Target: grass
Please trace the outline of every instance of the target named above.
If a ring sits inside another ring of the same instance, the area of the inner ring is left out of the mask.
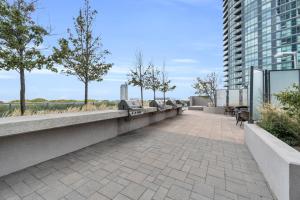
[[[87,105],[85,105],[81,102],[71,102],[67,103],[57,102],[50,102],[46,101],[48,102],[38,103],[27,103],[27,108],[25,114],[27,116],[32,115],[53,114],[61,113],[74,112],[98,111],[103,110],[112,110],[117,109],[117,102],[113,101],[101,101],[90,103]],[[20,106],[17,104],[0,104],[0,117],[9,117],[20,116]]]

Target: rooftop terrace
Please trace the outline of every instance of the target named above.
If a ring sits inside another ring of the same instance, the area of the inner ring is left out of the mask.
[[[118,137],[88,147],[83,149],[48,161],[7,176],[0,178],[0,200],[16,200],[20,199],[29,200],[82,200],[86,199],[95,200],[107,200],[111,199],[118,200],[189,200],[256,200],[260,199],[269,200],[273,198],[264,178],[247,148],[244,144],[244,132],[239,126],[235,126],[235,122],[233,118],[221,115],[217,115],[194,111],[187,111],[182,115]]]

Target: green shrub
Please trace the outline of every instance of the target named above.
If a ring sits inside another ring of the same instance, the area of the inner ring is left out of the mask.
[[[279,93],[279,94],[276,95],[277,98],[283,106],[283,108],[290,116],[298,121],[299,124],[300,122],[300,87],[296,85],[294,85],[293,88]]]
[[[260,122],[259,123],[260,126],[275,136],[288,144],[292,146],[298,145],[300,142],[300,125],[297,119],[294,118],[289,115],[289,113],[281,109],[272,107],[271,105],[265,105],[261,112],[262,114],[262,118]]]

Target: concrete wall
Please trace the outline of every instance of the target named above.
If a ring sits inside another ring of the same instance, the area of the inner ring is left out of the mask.
[[[123,115],[128,111],[108,111],[104,112],[84,113],[61,114],[56,116],[51,115],[45,116],[40,116],[0,119],[0,177],[34,165],[63,155],[83,148],[134,130],[147,126],[151,124],[177,115],[177,110],[170,110],[162,112],[154,112],[153,109],[148,109],[145,114],[134,119],[129,119]]]
[[[207,105],[211,102],[210,101],[208,97],[196,96],[191,96],[190,99],[190,106],[209,106]]]
[[[297,151],[269,133],[256,125],[247,124],[245,127],[245,142],[257,163],[260,169],[267,181],[270,187],[278,199],[279,200],[300,200],[300,152]]]
[[[204,106],[203,111],[207,113],[218,114],[224,114],[225,110],[224,107],[205,107]]]

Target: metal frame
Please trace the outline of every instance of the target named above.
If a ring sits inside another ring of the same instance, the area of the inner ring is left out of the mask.
[[[261,70],[263,73],[263,95],[263,101],[266,103],[270,103],[271,99],[271,95],[270,90],[271,92],[270,76],[271,72],[276,71],[298,71],[299,73],[299,86],[300,84],[300,69],[293,69],[275,70],[262,70],[253,66],[251,66],[250,71],[250,85],[249,83],[250,88],[247,89],[250,89],[250,95],[249,110],[250,112],[249,123],[252,124],[254,123],[253,116],[254,109],[253,106],[253,97],[254,87],[253,89],[254,81],[254,70]]]

